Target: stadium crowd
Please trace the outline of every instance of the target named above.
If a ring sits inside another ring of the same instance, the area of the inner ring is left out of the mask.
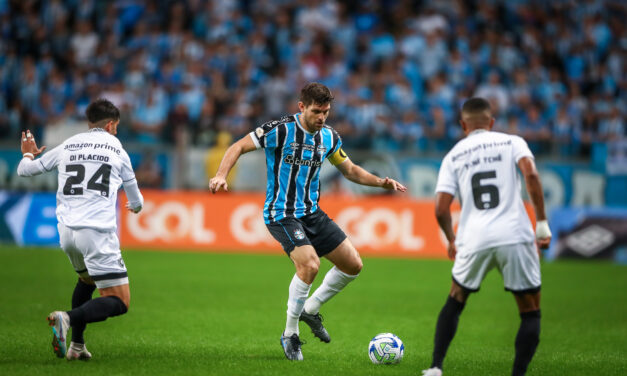
[[[624,67],[627,45],[627,3],[618,0],[498,1],[440,0],[436,1],[226,0],[199,1],[135,0],[3,0],[0,9],[0,139],[15,139],[23,128],[34,130],[37,137],[81,120],[86,105],[98,97],[107,97],[123,110],[119,138],[150,145],[174,144],[183,136],[200,146],[212,146],[221,131],[238,138],[265,121],[296,111],[297,94],[306,81],[319,81],[330,87],[336,98],[329,123],[340,132],[348,148],[443,152],[463,134],[457,122],[461,102],[474,94],[489,98],[497,116],[495,129],[525,136],[536,155],[588,156],[592,143],[627,139],[627,80]]]

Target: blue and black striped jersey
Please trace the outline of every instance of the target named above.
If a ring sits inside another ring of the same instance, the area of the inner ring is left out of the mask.
[[[329,158],[333,164],[339,164],[348,158],[341,150],[342,143],[337,131],[326,125],[319,131],[313,134],[306,131],[299,121],[298,114],[285,116],[279,120],[269,121],[250,133],[251,137],[257,148],[264,148],[265,152],[267,171],[267,181],[266,198],[264,206],[264,219],[267,224],[288,217],[294,217],[298,218],[317,211],[320,193],[319,175],[321,166],[325,158]]]

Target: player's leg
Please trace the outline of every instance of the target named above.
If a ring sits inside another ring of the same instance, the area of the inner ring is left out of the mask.
[[[423,375],[428,376],[438,376],[442,374],[443,362],[449,347],[456,333],[460,317],[470,293],[478,291],[481,283],[487,273],[494,265],[492,251],[488,249],[471,254],[463,255],[458,254],[453,267],[452,274],[452,282],[450,291],[446,301],[438,316],[434,340],[434,347],[430,369],[423,371]]]
[[[298,324],[299,318],[310,290],[311,285],[318,271],[320,261],[311,245],[302,245],[294,248],[289,254],[296,268],[296,272],[291,281],[289,288],[289,295],[287,304],[286,321],[285,329],[281,337],[281,342],[286,358],[290,360],[303,360],[301,349],[302,342],[300,341]]]
[[[449,347],[456,333],[460,316],[464,308],[471,291],[464,288],[458,284],[453,279],[449,295],[445,303],[438,316],[434,340],[434,348],[432,356],[432,362],[429,370],[424,371],[425,375],[432,376],[441,375],[441,371],[443,367],[443,362]]]
[[[67,312],[61,311],[52,312],[49,317],[50,324],[61,331],[68,326],[81,327],[89,323],[103,321],[110,317],[118,316],[127,312],[130,301],[130,293],[126,268],[122,259],[117,236],[114,232],[101,232],[89,229],[82,229],[73,231],[74,244],[83,254],[85,265],[89,274],[95,283],[101,294],[99,298],[89,300]]]
[[[303,310],[305,302],[309,294],[311,285],[317,274],[320,265],[320,261],[312,245],[305,245],[297,247],[290,252],[290,256],[296,268],[296,272],[290,284],[287,317],[288,317],[285,334],[290,335],[294,333],[298,334],[298,323],[300,315]]]
[[[535,353],[539,343],[541,314],[540,309],[540,294],[541,282],[539,257],[534,243],[521,243],[499,249],[497,258],[499,262],[499,267],[504,279],[505,288],[513,293],[518,306],[521,319],[520,326],[515,341],[515,357],[512,375],[517,376],[524,375]]]
[[[72,328],[72,339],[67,351],[66,358],[70,360],[87,360],[91,358],[91,353],[86,349],[84,337],[84,331],[87,325],[83,323],[76,323]],[[96,288],[95,282],[87,275],[87,271],[85,268],[83,273],[79,272],[79,277],[72,296],[72,309],[79,307],[92,299],[93,292]]]
[[[283,348],[286,358],[290,360],[303,360],[298,324],[299,318],[310,290],[311,284],[315,278],[319,269],[320,261],[315,251],[306,235],[301,223],[293,218],[285,218],[280,221],[268,224],[267,227],[272,236],[279,242],[294,264],[296,272],[290,283],[287,307],[285,329],[281,336],[280,342]]]
[[[319,311],[321,306],[342,290],[359,275],[363,265],[359,254],[345,234],[321,209],[306,218],[306,230],[318,255],[325,257],[335,265],[326,273],[322,283],[305,303],[305,307],[301,315],[300,320],[305,322],[311,329],[313,334],[323,342],[330,342],[330,336],[322,323],[323,319]]]
[[[515,298],[518,305],[521,319],[521,323],[515,341],[515,348],[516,352],[512,374],[514,376],[520,376],[525,375],[527,369],[535,353],[539,343],[541,315],[540,312],[540,291],[533,293],[514,293]]]
[[[91,299],[93,292],[96,287],[93,281],[89,276],[82,253],[76,246],[75,241],[74,230],[70,229],[59,223],[58,226],[61,247],[68,257],[79,278],[72,295],[72,308],[76,308]],[[72,326],[72,340],[66,354],[66,339],[67,331],[70,327],[69,320],[61,314],[51,314],[48,318],[49,323],[52,327],[53,333],[52,343],[55,354],[59,357],[74,355],[78,353],[78,357],[84,359],[91,357],[85,348],[83,334],[85,328],[84,324]],[[80,351],[71,351],[74,347],[75,350],[80,348]]]
[[[322,283],[305,303],[305,312],[316,315],[319,312],[321,305],[327,302],[345,288],[351,282],[357,278],[363,266],[361,258],[349,239],[345,239],[331,252],[323,256],[334,264],[334,265],[326,274]]]

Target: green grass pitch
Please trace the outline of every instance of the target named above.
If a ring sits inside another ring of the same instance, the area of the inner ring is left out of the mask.
[[[69,362],[55,357],[50,346],[51,332],[44,317],[52,310],[70,308],[71,295],[76,279],[65,255],[57,250],[0,246],[2,265],[0,276],[0,375],[11,375],[265,375],[417,375],[429,365],[436,318],[449,290],[451,261],[364,258],[363,275],[322,308],[326,326],[333,339],[329,345],[314,338],[306,326],[301,323],[301,338],[308,342],[303,348],[304,362],[288,362],[284,356],[278,340],[284,326],[288,285],[294,269],[286,256],[149,252],[124,252],[131,282],[132,302],[129,314],[89,326],[85,334],[88,347],[94,357],[90,362]],[[543,264],[542,331],[539,349],[530,367],[528,375],[627,375],[627,271],[626,267],[599,262],[556,262]],[[514,338],[520,322],[512,295],[504,292],[499,272],[491,271],[480,292],[472,296],[460,320],[459,328],[445,361],[445,375],[508,375],[511,371]],[[371,365],[367,353],[368,341],[379,332],[394,332],[405,342],[405,355],[401,364],[390,366]],[[325,260],[314,286],[318,285],[330,264]]]

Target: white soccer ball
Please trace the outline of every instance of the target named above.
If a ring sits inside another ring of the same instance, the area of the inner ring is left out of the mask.
[[[391,333],[382,333],[375,336],[370,342],[368,348],[368,353],[371,360],[374,364],[395,364],[400,362],[404,353],[404,345],[400,338]]]

